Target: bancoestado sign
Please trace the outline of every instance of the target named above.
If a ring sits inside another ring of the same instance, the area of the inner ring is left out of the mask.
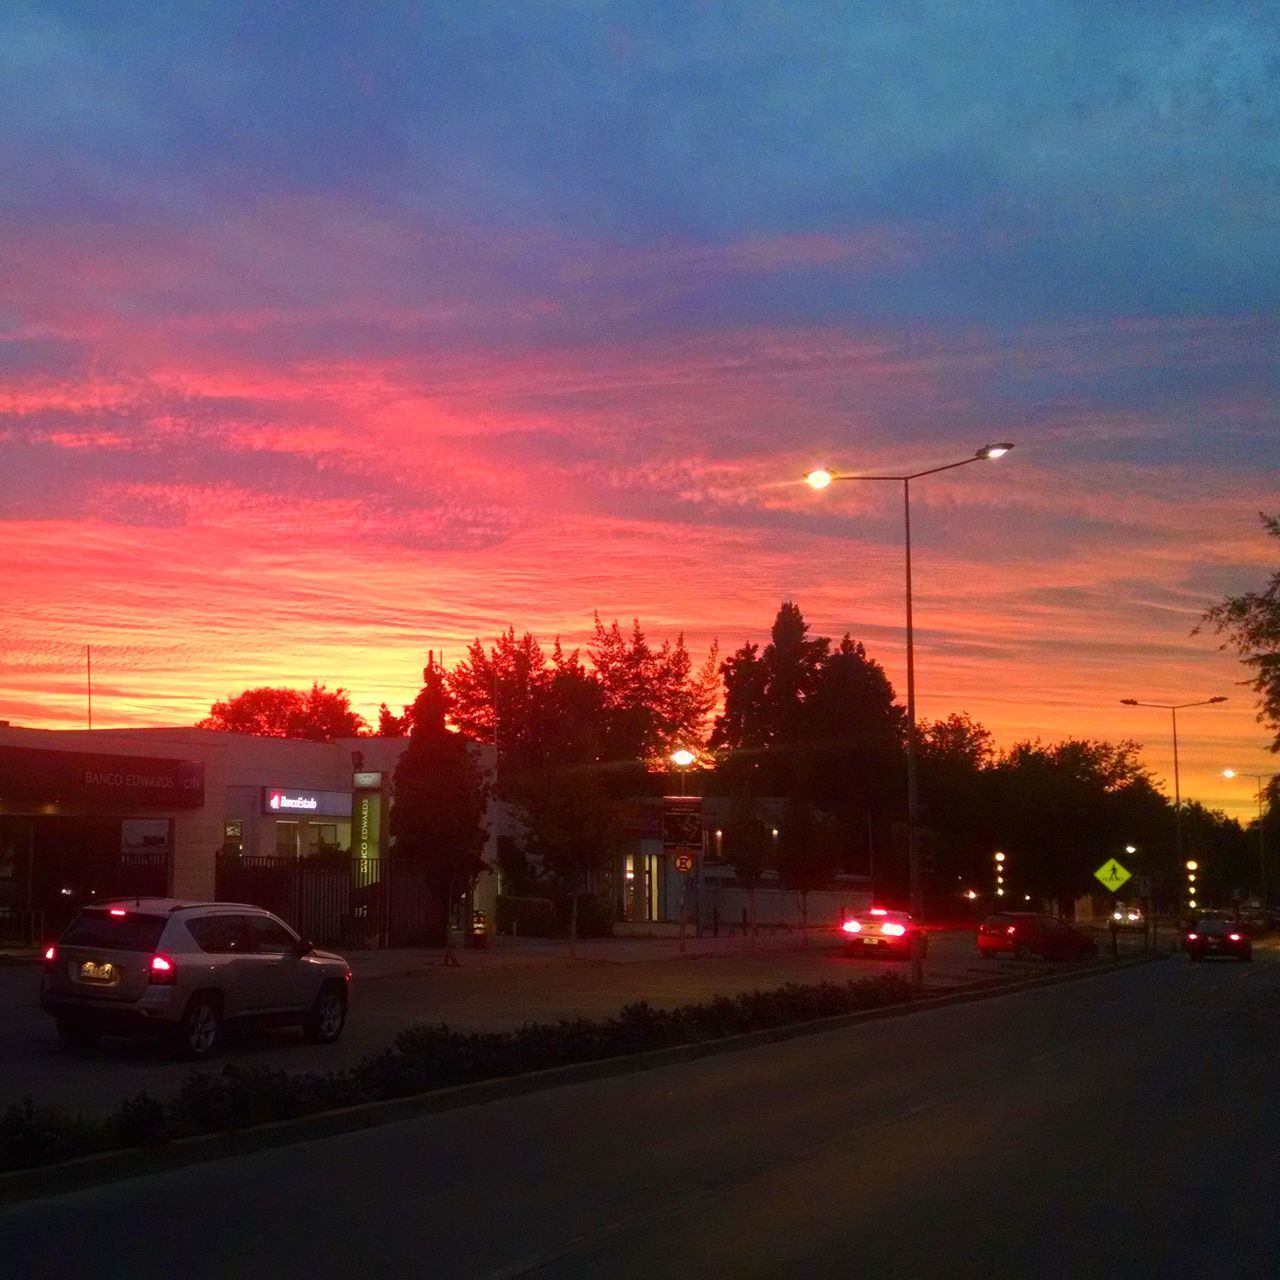
[[[0,745],[0,801],[60,803],[82,807],[94,806],[169,809],[197,809],[204,805],[204,765],[200,761],[93,753],[69,752]]]
[[[284,818],[329,817],[350,818],[352,811],[352,797],[350,792],[326,791],[307,791],[288,788],[264,787],[262,791],[262,810],[264,814]]]

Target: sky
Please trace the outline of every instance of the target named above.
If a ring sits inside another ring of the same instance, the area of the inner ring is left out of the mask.
[[[800,478],[818,464],[852,475],[902,474],[961,460],[995,440],[1014,451],[911,484],[917,704],[925,720],[967,711],[1007,746],[1022,738],[1131,738],[1172,791],[1171,713],[1119,704],[1229,698],[1178,716],[1181,795],[1248,818],[1254,783],[1219,777],[1274,769],[1241,664],[1194,625],[1218,598],[1263,586],[1276,563],[1258,513],[1280,511],[1280,5],[1134,1],[629,3],[100,4],[10,0],[0,18],[0,716],[18,725],[77,728],[86,724],[85,646],[92,646],[94,727],[193,723],[215,701],[257,685],[342,686],[365,715],[412,700],[429,649],[455,663],[470,640],[508,628],[582,644],[594,618],[637,620],[654,642],[684,634],[696,657],[763,639],[781,600],[796,601],[816,635],[854,634],[905,692],[902,486],[848,481],[816,494]]]

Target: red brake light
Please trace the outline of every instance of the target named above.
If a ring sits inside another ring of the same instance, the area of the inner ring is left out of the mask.
[[[861,924],[856,920],[851,919],[846,921],[841,925],[844,932],[851,933],[857,933],[861,932]]]
[[[885,922],[882,926],[882,932],[887,935],[894,936],[902,936],[906,931],[905,925],[891,922]]]
[[[1006,932],[1008,934],[1014,934],[1016,926],[1011,925],[1007,927]]]
[[[880,908],[872,908],[869,913],[874,916],[883,916],[887,914],[887,910]]]
[[[109,914],[114,917],[124,917],[127,913],[125,909],[119,908],[109,908]]]
[[[1242,940],[1242,935],[1238,933],[1232,933],[1228,935],[1230,941],[1238,941]]]
[[[1198,936],[1195,932],[1189,932],[1187,935],[1187,940],[1192,941],[1197,940]]]
[[[171,985],[176,983],[176,967],[171,960],[160,954],[156,954],[151,957],[149,977],[151,983],[159,985]]]
[[[53,963],[56,959],[56,947],[51,945],[43,952],[43,960],[47,963]]]

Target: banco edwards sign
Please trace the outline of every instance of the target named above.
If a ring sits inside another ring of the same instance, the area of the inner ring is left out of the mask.
[[[132,807],[166,809],[195,809],[204,805],[204,764],[198,761],[0,746],[0,800],[66,804],[80,807],[128,805]]]

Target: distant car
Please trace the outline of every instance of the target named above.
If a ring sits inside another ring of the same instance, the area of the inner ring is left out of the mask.
[[[1192,961],[1199,962],[1210,956],[1232,956],[1245,962],[1252,959],[1252,943],[1248,933],[1240,922],[1217,918],[1201,918],[1184,935],[1184,946]]]
[[[989,916],[979,924],[977,939],[979,954],[993,958],[1006,953],[1022,960],[1033,958],[1080,960],[1095,957],[1098,952],[1097,944],[1089,936],[1051,915],[1039,913],[1001,912]]]
[[[1109,918],[1109,925],[1118,930],[1145,930],[1145,917],[1141,908],[1130,904],[1119,904],[1112,911]]]
[[[922,956],[927,952],[927,937],[922,928],[915,924],[908,913],[880,908],[873,908],[842,921],[841,933],[847,955],[879,954],[889,958],[910,959],[912,939],[919,936]]]
[[[86,906],[44,955],[40,992],[41,1006],[54,1017],[59,1034],[71,1046],[88,1046],[103,1034],[159,1034],[167,1037],[184,1056],[201,1060],[216,1052],[228,1024],[301,1025],[310,1041],[329,1044],[341,1035],[347,1014],[350,968],[340,956],[318,950],[272,913],[251,905],[228,903],[190,903],[172,899],[132,898]]]

